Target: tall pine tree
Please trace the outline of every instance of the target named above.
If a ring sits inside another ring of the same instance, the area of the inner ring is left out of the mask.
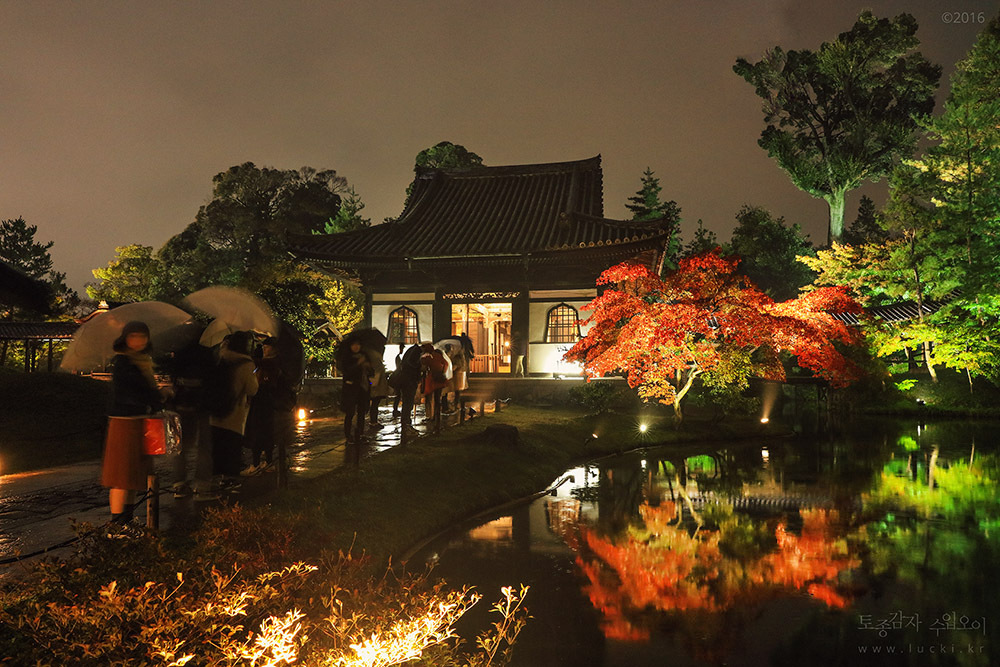
[[[632,220],[651,220],[665,218],[669,220],[673,231],[665,249],[664,262],[664,269],[676,268],[681,248],[681,241],[679,231],[680,219],[680,208],[674,200],[663,201],[659,198],[662,190],[659,180],[648,166],[642,176],[640,189],[633,195],[629,197],[626,207],[633,215]]]

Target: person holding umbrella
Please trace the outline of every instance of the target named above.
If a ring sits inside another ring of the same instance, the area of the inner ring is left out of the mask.
[[[135,492],[146,488],[148,475],[152,473],[152,458],[145,454],[143,446],[144,430],[144,417],[159,410],[170,391],[159,389],[153,373],[149,327],[142,321],[131,321],[123,326],[120,336],[113,342],[112,400],[102,466],[101,484],[108,489],[112,528],[109,535],[129,534],[134,511]]]
[[[238,488],[237,480],[242,467],[242,449],[246,424],[252,397],[258,392],[258,383],[255,366],[251,357],[253,338],[249,331],[239,331],[226,336],[221,346],[216,379],[206,391],[212,394],[205,397],[210,406],[210,418],[213,460],[213,474],[222,476],[224,482],[229,482],[232,489]]]

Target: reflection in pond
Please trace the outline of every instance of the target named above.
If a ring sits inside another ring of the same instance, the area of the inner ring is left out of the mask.
[[[1000,508],[996,487],[1000,472],[992,424],[935,424],[928,427],[875,421],[832,437],[770,441],[682,453],[654,449],[567,471],[574,481],[513,514],[505,515],[434,547],[440,558],[437,573],[454,585],[471,584],[483,587],[522,582],[533,586],[528,601],[533,617],[514,652],[514,665],[809,664],[862,664],[878,650],[913,656],[875,664],[984,665],[1000,663],[990,640],[990,623],[1000,623]]]

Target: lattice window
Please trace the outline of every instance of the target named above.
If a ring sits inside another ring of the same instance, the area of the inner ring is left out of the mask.
[[[415,344],[419,342],[419,332],[417,315],[414,311],[404,306],[392,311],[389,316],[388,329],[388,344]]]
[[[557,343],[576,342],[580,337],[579,319],[577,309],[564,303],[551,308],[547,313],[546,342],[551,343]]]

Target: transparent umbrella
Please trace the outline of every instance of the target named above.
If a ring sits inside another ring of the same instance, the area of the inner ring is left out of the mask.
[[[149,301],[123,305],[96,315],[77,329],[61,363],[61,369],[72,372],[102,371],[116,353],[111,346],[119,336],[125,324],[132,321],[142,321],[149,327],[154,354],[174,351],[191,342],[192,328],[183,326],[191,319],[190,314],[172,305],[156,301]]]
[[[205,313],[219,322],[210,324],[210,328],[215,327],[213,334],[225,329],[229,332],[238,331],[251,331],[267,335],[277,335],[279,331],[279,324],[266,303],[251,292],[239,288],[224,286],[210,286],[188,295],[182,302],[183,306]]]

